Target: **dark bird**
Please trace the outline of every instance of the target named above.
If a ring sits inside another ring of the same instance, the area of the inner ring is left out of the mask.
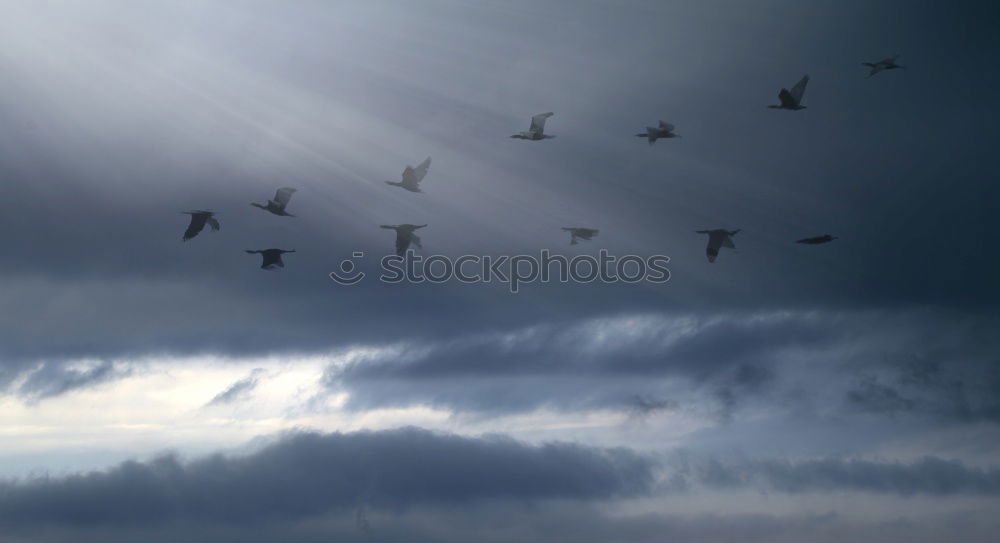
[[[398,186],[412,192],[422,192],[419,186],[419,184],[427,174],[431,161],[431,157],[427,157],[424,161],[415,168],[408,165],[402,174],[402,182],[397,182],[385,181],[388,185]]]
[[[283,254],[296,252],[293,250],[286,250],[274,248],[261,250],[246,250],[245,252],[249,254],[262,254],[262,263],[261,268],[267,270],[274,270],[278,268],[284,268],[284,264],[282,258]]]
[[[650,145],[651,145],[659,138],[668,138],[681,137],[673,132],[675,127],[671,124],[660,120],[658,127],[646,127],[646,133],[642,133],[636,134],[636,137],[640,137],[647,138]]]
[[[828,234],[824,234],[826,235],[804,238],[796,241],[796,243],[814,245],[827,243],[839,238],[830,235]]]
[[[531,123],[528,131],[519,133],[509,137],[513,138],[531,140],[540,140],[555,137],[544,134],[544,128],[546,120],[555,114],[551,112],[536,114],[531,119]]]
[[[190,222],[183,236],[182,241],[186,241],[195,237],[202,231],[207,223],[213,231],[218,231],[220,228],[219,222],[214,217],[214,212],[202,210],[196,210],[182,213],[191,215]]]
[[[274,198],[265,204],[251,203],[251,205],[265,210],[276,215],[294,217],[294,215],[288,214],[285,210],[293,193],[298,189],[286,187],[277,189]]]
[[[801,101],[810,76],[806,75],[790,90],[783,88],[781,89],[778,96],[781,103],[780,105],[769,105],[768,108],[778,109],[799,110],[807,108],[801,105]]]
[[[403,256],[411,243],[422,249],[420,237],[415,234],[415,230],[428,226],[426,224],[422,225],[404,224],[400,225],[381,225],[381,228],[388,229],[392,229],[396,231],[396,241],[395,246],[397,255]]]
[[[723,247],[736,249],[731,237],[737,234],[740,230],[729,231],[722,229],[716,229],[714,230],[699,230],[697,233],[710,235],[706,250],[707,257],[710,263],[715,261],[719,253],[719,249]]]
[[[864,66],[870,67],[871,69],[867,77],[869,78],[884,70],[903,69],[905,66],[898,65],[895,60],[900,56],[897,54],[892,57],[883,59],[874,63],[870,62],[865,62],[861,64]]]
[[[582,239],[588,241],[598,234],[599,230],[595,229],[576,227],[563,227],[562,230],[571,233],[571,245],[575,245],[578,244],[578,239]]]

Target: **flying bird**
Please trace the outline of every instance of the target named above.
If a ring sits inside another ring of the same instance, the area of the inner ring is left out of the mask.
[[[905,66],[898,65],[895,60],[900,56],[897,54],[892,57],[883,59],[874,63],[870,62],[865,62],[861,64],[864,66],[870,67],[871,69],[867,77],[869,78],[884,70],[901,69]]]
[[[388,229],[392,229],[396,231],[396,239],[395,246],[397,255],[403,256],[411,243],[422,249],[420,237],[415,234],[415,230],[428,226],[426,224],[422,225],[404,224],[400,225],[381,225],[381,228]]]
[[[284,268],[284,264],[282,258],[283,254],[296,252],[293,250],[286,250],[274,248],[261,250],[246,250],[245,252],[249,254],[262,254],[262,263],[261,268],[267,270],[275,270],[278,268]]]
[[[801,105],[804,92],[809,79],[809,75],[804,75],[800,81],[790,90],[782,88],[778,95],[781,105],[769,105],[768,108],[778,109],[799,110],[807,108]]]
[[[737,234],[740,230],[729,231],[722,229],[717,229],[713,230],[700,230],[695,232],[709,235],[709,239],[706,250],[707,257],[710,263],[715,261],[719,253],[719,249],[723,247],[736,249],[731,237]]]
[[[796,241],[796,243],[814,245],[827,243],[839,238],[826,234],[825,235],[805,238]]]
[[[659,138],[667,138],[680,137],[672,131],[676,128],[671,124],[660,120],[658,127],[646,127],[646,132],[637,134],[636,137],[643,137],[648,139],[648,143],[651,145]]]
[[[574,245],[578,244],[578,239],[582,239],[588,241],[598,234],[599,230],[590,228],[572,227],[563,227],[562,230],[571,233],[571,240],[570,244]]]
[[[547,112],[534,115],[531,119],[531,123],[528,131],[519,133],[509,137],[513,138],[531,140],[540,140],[555,137],[544,134],[544,128],[546,120],[555,114],[552,112]]]
[[[285,209],[292,195],[296,192],[295,188],[286,187],[277,189],[274,198],[265,204],[251,203],[250,205],[260,208],[276,215],[295,217],[285,211]]]
[[[397,182],[385,181],[388,185],[398,186],[412,192],[422,192],[419,186],[419,184],[427,174],[432,157],[428,157],[415,168],[408,165],[404,170],[402,174],[402,182]]]
[[[182,213],[191,215],[190,222],[183,236],[182,241],[186,241],[195,237],[202,231],[207,223],[213,231],[218,231],[220,228],[219,222],[214,217],[214,212],[202,210],[196,210]]]

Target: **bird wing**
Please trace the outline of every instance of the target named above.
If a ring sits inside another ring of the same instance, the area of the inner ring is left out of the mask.
[[[711,231],[707,233],[709,234],[708,248],[713,249],[717,252],[721,247],[725,246],[725,241],[728,237],[725,232],[717,231]]]
[[[734,249],[736,248],[731,238],[728,234],[723,234],[721,245],[723,247]]]
[[[416,167],[408,166],[405,169],[402,175],[402,183],[410,185],[418,185],[426,175],[428,171],[431,160],[430,156],[428,158]]]
[[[785,107],[793,107],[797,104],[794,98],[788,90],[783,88],[779,93],[778,96],[782,106]]]
[[[395,246],[397,254],[401,256],[403,255],[409,246],[411,238],[411,235],[406,234],[401,231],[397,231],[396,242]]]
[[[205,216],[205,222],[211,227],[214,232],[220,230],[220,225],[217,219],[211,216]]]
[[[273,201],[283,208],[289,203],[291,196],[295,193],[297,189],[288,187],[283,188],[279,188],[276,193]]]
[[[795,101],[797,103],[801,101],[804,94],[805,89],[810,79],[808,75],[804,75],[800,80],[790,91],[790,95]]]
[[[655,141],[659,137],[660,131],[658,128],[652,127],[646,127],[647,133],[646,135],[650,142]]]
[[[194,237],[203,230],[205,224],[208,217],[206,214],[200,213],[194,213],[190,213],[191,218],[188,226],[184,233],[183,238],[186,240]]]
[[[548,118],[555,114],[552,112],[548,112],[535,115],[531,118],[531,124],[528,132],[541,134],[544,130],[545,123]]]
[[[659,128],[664,131],[667,132],[671,132],[676,128],[672,124],[665,122],[661,120],[660,122],[659,120]]]
[[[421,238],[417,235],[415,234],[411,234],[410,237],[411,242],[419,248],[422,248],[421,242]]]

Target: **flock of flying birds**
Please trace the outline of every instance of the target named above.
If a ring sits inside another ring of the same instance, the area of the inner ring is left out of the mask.
[[[801,103],[810,77],[806,74],[790,89],[781,88],[778,96],[780,104],[766,106],[773,109],[798,110],[807,108]],[[381,228],[394,230],[396,234],[395,247],[397,255],[404,256],[411,244],[422,249],[420,237],[414,231],[428,225],[399,224],[395,225],[381,225]],[[695,231],[709,236],[706,253],[709,262],[714,262],[721,248],[736,249],[732,239],[740,230],[713,229]],[[421,193],[420,184],[428,172],[432,160],[428,157],[416,167],[406,166],[400,182],[385,181],[389,185],[399,187],[411,192]],[[197,236],[207,224],[213,231],[218,231],[220,226],[214,212],[205,210],[183,212],[192,217],[181,241],[187,241]],[[253,203],[249,204],[279,216],[295,217],[286,210],[292,195],[296,192],[296,188],[284,187],[277,190],[275,196],[265,204]],[[510,136],[512,138],[536,141],[555,137],[544,133],[545,122],[555,113],[547,112],[532,116],[529,130]],[[262,258],[261,268],[271,270],[284,267],[282,255],[296,251],[276,248],[245,251],[250,254],[260,254]],[[661,120],[656,127],[646,127],[646,132],[635,135],[646,139],[651,146],[657,139],[681,137],[674,133],[675,126]],[[899,55],[873,62],[866,62],[861,64],[870,68],[869,78],[882,71],[905,68],[895,62]],[[570,244],[575,245],[581,240],[589,241],[599,233],[597,229],[581,227],[562,227],[571,237]],[[815,245],[828,243],[838,238],[829,234],[799,239],[796,243]]]

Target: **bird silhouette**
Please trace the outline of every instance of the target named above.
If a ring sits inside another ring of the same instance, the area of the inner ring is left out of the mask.
[[[249,254],[262,254],[262,263],[261,268],[267,270],[275,270],[278,268],[284,268],[284,264],[282,258],[282,254],[297,252],[294,250],[286,250],[274,248],[269,249],[259,250],[246,250],[245,252]]]
[[[296,192],[295,188],[286,187],[277,189],[274,198],[265,204],[251,203],[250,205],[260,208],[276,215],[295,217],[285,211],[286,208],[292,195]]]
[[[385,181],[386,184],[401,187],[409,191],[418,193],[423,191],[419,188],[419,184],[427,174],[431,161],[431,157],[427,157],[424,161],[415,168],[407,165],[402,174],[402,182],[397,182]]]
[[[897,64],[896,60],[900,55],[897,54],[892,57],[886,58],[876,62],[865,62],[861,64],[864,66],[870,67],[871,69],[867,77],[869,78],[884,70],[902,69],[906,67]]]
[[[535,141],[553,137],[555,136],[544,135],[544,129],[545,123],[548,118],[555,114],[551,112],[547,112],[534,115],[531,119],[531,123],[528,131],[519,133],[509,137],[513,138],[531,140]]]
[[[636,137],[640,137],[647,138],[650,145],[651,145],[659,138],[668,138],[681,137],[673,132],[675,127],[671,124],[660,120],[658,127],[646,127],[646,132],[637,134]]]
[[[778,109],[799,110],[807,108],[801,105],[801,103],[806,86],[810,78],[806,75],[790,90],[782,88],[778,95],[781,105],[769,105],[768,108]]]
[[[719,253],[719,249],[723,247],[736,249],[731,237],[737,234],[740,230],[729,231],[722,229],[717,229],[713,230],[700,230],[695,232],[709,235],[709,240],[706,249],[707,258],[710,263],[715,261]]]
[[[578,244],[578,239],[582,239],[588,241],[598,234],[599,230],[595,229],[578,227],[563,227],[562,230],[571,233],[571,240],[570,244],[574,245]]]
[[[187,241],[198,235],[204,228],[207,223],[213,231],[218,231],[220,228],[219,222],[214,217],[215,213],[210,211],[202,210],[196,210],[183,213],[191,216],[190,222],[182,237],[182,241]]]
[[[805,238],[796,241],[796,243],[814,245],[827,243],[839,238],[826,234],[825,235]]]
[[[403,256],[411,243],[422,249],[420,237],[415,234],[415,230],[428,226],[426,224],[422,225],[404,224],[400,225],[381,225],[381,228],[388,229],[392,229],[396,231],[396,239],[395,246],[397,255]]]

